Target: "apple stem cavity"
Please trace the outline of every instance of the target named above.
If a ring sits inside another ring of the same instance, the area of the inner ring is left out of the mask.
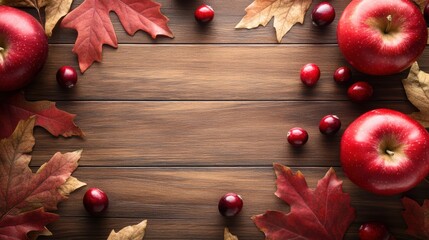
[[[390,32],[392,23],[392,17],[393,16],[389,15],[385,18],[387,18],[387,23],[384,33],[386,34]]]
[[[390,157],[394,156],[395,153],[392,151],[388,149],[385,150],[385,151]]]

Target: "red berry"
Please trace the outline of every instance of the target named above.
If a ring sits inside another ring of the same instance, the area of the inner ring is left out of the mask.
[[[91,188],[86,191],[86,192],[83,198],[83,203],[86,210],[92,215],[98,215],[105,211],[107,209],[109,202],[107,195],[101,190],[97,188]]]
[[[357,102],[364,102],[368,100],[372,97],[373,93],[373,89],[371,85],[366,82],[357,82],[352,85],[349,88],[347,92],[348,96],[352,101]]]
[[[319,129],[322,134],[328,135],[332,135],[339,131],[339,130],[341,127],[341,122],[338,116],[334,115],[325,115],[321,120],[319,124]]]
[[[298,147],[304,145],[308,140],[308,135],[307,131],[302,128],[298,127],[293,127],[295,128],[290,129],[287,134],[287,139],[289,143],[293,146]]]
[[[424,9],[424,18],[426,22],[427,25],[429,25],[429,2],[427,2]]]
[[[213,20],[214,16],[214,11],[212,7],[208,5],[204,4],[200,6],[195,10],[194,15],[196,20],[201,23],[207,23]]]
[[[320,77],[320,70],[318,66],[316,64],[312,63],[308,63],[301,68],[300,75],[301,81],[307,86],[311,87],[315,85],[319,79]]]
[[[221,214],[226,217],[232,217],[238,214],[241,210],[243,206],[243,201],[240,195],[239,195],[235,193],[228,193],[226,194],[220,198],[218,205],[218,209],[220,213]]]
[[[63,67],[59,68],[56,74],[56,79],[59,85],[65,88],[71,88],[75,86],[77,82],[78,76],[76,70],[71,66],[61,66]]]
[[[317,5],[314,8],[311,15],[312,23],[316,26],[324,26],[328,25],[334,21],[335,17],[335,10],[332,5],[328,2],[322,2]]]
[[[351,80],[352,73],[350,69],[351,68],[349,68],[345,66],[341,66],[343,67],[339,67],[334,73],[333,77],[335,81],[336,82],[340,84],[345,83]]]
[[[392,239],[385,225],[380,223],[372,222],[370,223],[366,223],[361,225],[359,229],[359,234],[360,240],[387,240]]]

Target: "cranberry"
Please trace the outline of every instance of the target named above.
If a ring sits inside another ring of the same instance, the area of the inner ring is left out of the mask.
[[[347,66],[342,66],[335,70],[333,77],[336,83],[342,84],[343,83],[349,82],[351,79],[352,73],[350,69],[351,68],[345,67]]]
[[[328,25],[334,21],[335,17],[335,10],[332,5],[328,2],[322,2],[317,5],[314,8],[311,15],[312,23],[316,26],[324,26]]]
[[[308,135],[307,131],[302,128],[298,127],[293,127],[295,128],[290,129],[287,134],[287,139],[289,143],[293,146],[298,147],[304,145],[308,140]]]
[[[328,135],[332,135],[339,131],[339,130],[341,127],[341,122],[338,116],[334,115],[325,115],[321,120],[319,124],[319,129],[322,134]]]
[[[312,63],[308,63],[301,68],[300,75],[301,81],[307,86],[311,87],[315,85],[318,81],[320,77],[320,70],[318,66],[316,64]]]
[[[71,88],[75,86],[78,78],[76,70],[71,66],[61,66],[63,67],[59,68],[56,74],[56,79],[59,85],[65,88]]]
[[[226,217],[232,217],[238,214],[241,210],[243,206],[243,201],[240,195],[239,195],[235,193],[228,193],[226,194],[220,198],[218,205],[218,209],[220,213],[221,214]]]
[[[429,25],[429,2],[427,2],[424,9],[424,18],[426,22],[427,25]]]
[[[83,203],[86,210],[92,215],[98,215],[105,211],[107,209],[109,202],[107,195],[101,190],[97,188],[91,188],[86,191],[86,192],[83,199]]]
[[[213,20],[214,16],[214,11],[212,7],[208,5],[204,4],[200,6],[195,10],[194,15],[196,20],[201,23],[207,23]]]
[[[368,100],[372,97],[373,93],[373,89],[371,85],[369,83],[365,82],[357,82],[352,85],[349,88],[347,92],[349,98],[354,102],[364,102]]]
[[[359,236],[360,240],[387,240],[392,239],[385,225],[380,223],[372,222],[370,223],[366,223],[361,225],[359,229]]]

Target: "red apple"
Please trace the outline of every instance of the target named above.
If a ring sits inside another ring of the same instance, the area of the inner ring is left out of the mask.
[[[352,122],[345,131],[342,137],[340,147],[340,158],[342,167],[345,173],[355,184],[364,189],[377,194],[388,195],[396,194],[404,192],[414,187],[426,177],[429,173],[429,135],[425,128],[416,121],[408,116],[395,110],[385,109],[377,109],[368,112],[362,115]]]
[[[416,5],[410,0],[353,0],[345,9],[339,21],[337,31],[338,44],[341,51],[346,59],[353,67],[362,72],[373,75],[388,75],[398,73],[408,68],[421,54],[425,48],[428,37],[428,33],[424,17]]]
[[[21,10],[6,6],[0,6],[0,91],[10,91],[22,88],[33,80],[35,75],[41,70],[47,58],[48,52],[48,41],[43,28],[35,18],[29,14]]]

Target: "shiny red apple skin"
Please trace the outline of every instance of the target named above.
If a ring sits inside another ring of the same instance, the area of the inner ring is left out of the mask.
[[[425,128],[416,121],[403,113],[394,110],[386,109],[376,109],[363,114],[352,122],[348,127],[343,134],[340,145],[340,159],[343,170],[348,178],[357,185],[362,188],[373,193],[383,195],[391,195],[404,192],[414,187],[426,177],[429,173],[429,135]]]
[[[361,72],[372,75],[388,75],[398,73],[408,68],[422,53],[425,48],[428,36],[426,24],[423,15],[413,2],[409,0],[353,0],[345,9],[338,23],[337,32],[338,45],[346,60],[355,68]],[[388,16],[391,16],[391,25],[387,28],[388,20]]]
[[[91,188],[86,191],[86,192],[83,199],[83,204],[88,213],[95,216],[102,214],[108,208],[109,202],[107,195],[107,194],[100,189],[98,188]]]
[[[0,91],[10,91],[19,89],[27,85],[33,80],[35,76],[42,68],[48,56],[48,41],[42,26],[33,16],[21,10],[12,7],[4,6],[0,6],[0,47],[4,50],[0,50]]]

